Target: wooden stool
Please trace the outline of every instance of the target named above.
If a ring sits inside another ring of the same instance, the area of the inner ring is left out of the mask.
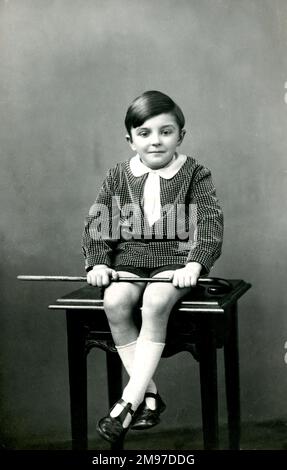
[[[219,449],[218,418],[217,361],[217,348],[224,348],[225,380],[228,420],[229,449],[240,449],[240,402],[237,301],[252,285],[241,280],[230,280],[231,289],[225,293],[211,288],[195,287],[189,294],[176,304],[170,316],[167,333],[166,347],[163,352],[163,357],[169,357],[181,351],[189,351],[199,363],[201,395],[204,449]],[[49,306],[50,309],[66,309],[70,391],[71,421],[73,450],[87,449],[87,355],[91,349],[95,347],[106,351],[109,404],[110,408],[121,397],[122,391],[122,365],[114,345],[100,295],[100,289],[87,285],[57,300],[55,304]],[[135,318],[140,323],[140,312],[135,312]],[[120,448],[121,444],[112,448]]]

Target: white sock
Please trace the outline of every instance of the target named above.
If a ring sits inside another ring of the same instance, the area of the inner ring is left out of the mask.
[[[129,376],[131,375],[134,360],[137,341],[133,341],[133,342],[126,344],[127,345],[116,346],[117,351],[126,370]],[[156,394],[157,392],[157,388],[155,382],[151,379],[146,389],[146,392],[148,392]],[[151,409],[155,409],[155,400],[149,396],[146,400],[146,401],[148,405]]]
[[[158,365],[165,343],[157,343],[144,338],[144,337],[139,336],[136,346],[134,359],[130,379],[124,390],[122,397],[124,401],[132,403],[132,407],[135,411],[142,402],[148,385]]]

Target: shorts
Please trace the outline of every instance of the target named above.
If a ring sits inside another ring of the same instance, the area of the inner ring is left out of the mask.
[[[123,271],[135,274],[136,275],[143,278],[150,278],[157,274],[158,273],[169,270],[174,270],[179,269],[185,266],[186,265],[180,264],[169,264],[171,265],[166,265],[155,268],[135,267],[136,266],[124,265],[118,265],[111,268],[115,270],[116,271]],[[100,298],[103,299],[104,295],[105,287],[100,287]]]
[[[123,271],[132,273],[140,277],[147,278],[151,278],[157,274],[164,271],[173,270],[179,269],[184,267],[184,265],[182,264],[172,264],[170,265],[166,265],[155,268],[136,267],[128,265],[118,265],[113,268],[114,270],[119,271]]]

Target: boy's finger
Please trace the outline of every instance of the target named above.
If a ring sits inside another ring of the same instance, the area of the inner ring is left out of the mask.
[[[191,278],[187,277],[185,279],[185,287],[190,287],[192,285]]]
[[[185,279],[183,278],[181,278],[179,283],[179,287],[181,288],[185,287]]]
[[[108,286],[110,281],[108,273],[104,273],[102,276],[102,286]]]
[[[175,287],[179,286],[178,285],[178,276],[176,270],[172,275],[172,282]]]
[[[95,277],[90,273],[88,273],[87,278],[87,280],[88,284],[93,285],[95,285]]]
[[[197,277],[198,276],[194,275],[192,276],[191,276],[190,280],[190,284],[192,287],[196,286],[197,282]]]
[[[116,270],[112,270],[112,277],[115,281],[116,280],[120,277],[119,276],[118,272],[114,271]]]

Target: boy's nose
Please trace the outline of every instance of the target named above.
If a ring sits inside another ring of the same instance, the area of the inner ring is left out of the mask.
[[[160,136],[157,134],[153,134],[151,139],[151,143],[153,146],[157,146],[160,145],[161,141],[160,140]]]

